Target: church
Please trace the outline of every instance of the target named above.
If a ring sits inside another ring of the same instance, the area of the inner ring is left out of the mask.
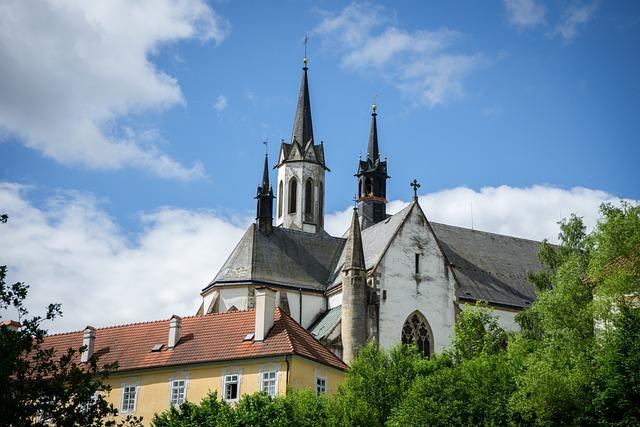
[[[538,259],[539,242],[432,222],[418,202],[416,179],[412,182],[414,197],[409,205],[393,215],[387,214],[388,160],[380,158],[376,104],[372,106],[370,129],[366,157],[357,163],[357,206],[353,211],[350,227],[342,237],[331,236],[324,229],[325,174],[329,169],[324,143],[316,144],[313,130],[307,60],[305,56],[300,88],[290,142],[282,141],[276,163],[277,179],[274,190],[269,177],[269,160],[265,154],[262,179],[257,191],[256,222],[250,225],[220,270],[201,293],[202,302],[197,315],[249,310],[256,306],[256,289],[268,288],[275,291],[275,304],[307,330],[325,346],[348,364],[367,341],[373,340],[385,349],[400,342],[414,343],[425,356],[444,350],[450,343],[457,314],[469,304],[484,300],[494,309],[504,329],[516,330],[515,314],[530,305],[536,298],[533,286],[526,278],[527,272],[542,269]]]

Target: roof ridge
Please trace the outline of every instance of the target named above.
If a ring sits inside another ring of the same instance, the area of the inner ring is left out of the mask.
[[[300,230],[291,229],[282,227],[283,226],[278,226],[280,227],[274,227],[274,230],[278,230],[283,231],[294,233],[306,236],[312,236],[318,238],[326,239],[341,240],[346,240],[345,238],[333,236],[329,234],[311,233]]]
[[[164,322],[168,322],[172,317],[168,318],[134,322],[105,326],[97,327],[95,331],[115,329],[132,326],[137,326]],[[238,313],[251,312],[256,310],[254,309],[243,309],[245,310],[240,310],[229,312],[210,313],[203,315],[196,315],[180,316],[183,321],[187,319],[195,319],[225,315],[232,315]],[[46,334],[47,337],[67,335],[82,333],[84,329],[79,330],[69,331],[63,332],[59,332],[51,334]]]
[[[542,241],[521,237],[511,235],[492,232],[491,231],[479,230],[469,228],[456,225],[449,224],[432,221],[429,221],[431,224],[442,225],[455,228],[478,233],[487,234],[514,239],[532,242],[537,243],[542,243]]]

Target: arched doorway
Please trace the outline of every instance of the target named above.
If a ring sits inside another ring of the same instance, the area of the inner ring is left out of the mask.
[[[428,322],[422,313],[416,310],[407,317],[402,329],[402,344],[410,344],[415,343],[418,349],[425,357],[429,357],[433,350],[433,335]]]

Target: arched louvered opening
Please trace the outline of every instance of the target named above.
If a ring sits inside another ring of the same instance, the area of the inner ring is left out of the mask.
[[[401,339],[403,344],[415,344],[420,352],[426,357],[429,357],[433,350],[433,337],[431,329],[425,317],[418,311],[414,311],[406,320],[403,326]]]
[[[278,186],[278,217],[281,217],[283,212],[283,200],[284,196],[283,191],[283,182],[281,179]]]
[[[319,181],[319,186],[318,184],[319,189],[318,193],[319,201],[318,220],[318,222],[322,227],[323,223],[323,214],[324,196],[323,183]]]
[[[295,177],[290,180],[289,185],[289,203],[288,212],[291,213],[296,213],[297,211],[297,191],[298,191],[297,187],[298,185],[297,180]]]
[[[306,182],[305,185],[305,207],[304,211],[306,215],[312,215],[313,211],[313,202],[314,204],[313,195],[313,182],[310,177]]]
[[[365,181],[365,190],[364,192],[365,196],[369,196],[373,194],[373,187],[372,182],[370,178],[366,178]]]

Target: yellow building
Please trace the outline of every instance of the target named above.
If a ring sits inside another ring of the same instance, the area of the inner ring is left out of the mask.
[[[285,395],[287,388],[296,389],[308,388],[320,393],[334,393],[342,380],[347,366],[293,319],[275,307],[275,294],[272,290],[264,288],[256,291],[256,309],[182,318],[174,315],[171,319],[95,329],[89,326],[83,331],[51,335],[46,338],[45,346],[59,349],[74,348],[86,345],[88,349],[78,357],[82,363],[94,354],[99,357],[100,364],[118,362],[119,368],[107,382],[113,387],[107,399],[117,407],[121,417],[131,414],[144,417],[144,423],[148,424],[155,414],[183,401],[200,402],[210,391],[216,391],[219,397],[229,402],[236,402],[242,395],[262,391],[274,396]]]

